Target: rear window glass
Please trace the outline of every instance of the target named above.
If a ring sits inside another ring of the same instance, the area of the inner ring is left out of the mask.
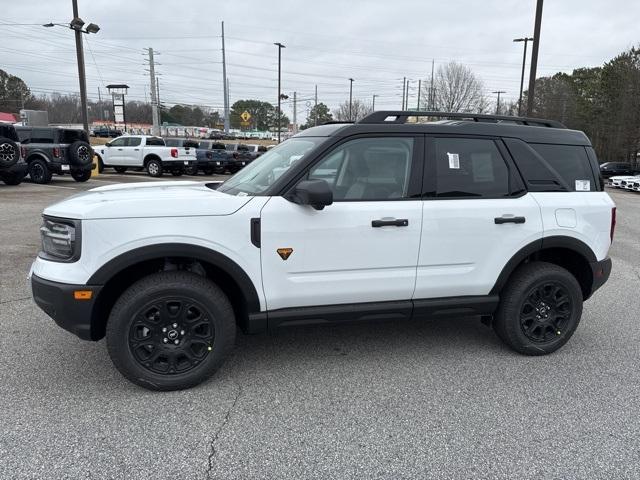
[[[251,150],[249,146],[240,144],[237,148],[237,151],[249,151]]]
[[[192,140],[185,140],[182,146],[186,148],[198,148],[199,146],[199,142]]]
[[[76,141],[83,141],[88,142],[89,140],[84,130],[60,130],[60,143],[65,144],[70,144]]]
[[[33,128],[29,137],[29,143],[42,143],[49,144],[54,143],[54,133],[52,129],[47,129]]]
[[[226,149],[226,145],[222,143],[213,143],[210,148],[213,150],[224,150]]]
[[[164,142],[165,142],[165,146],[173,147],[177,147],[181,146],[181,140],[177,139],[165,139]]]
[[[165,146],[164,140],[162,138],[158,137],[147,137],[146,141],[146,145],[149,146]]]
[[[560,176],[568,185],[571,191],[598,191],[596,179],[590,165],[589,159],[584,146],[561,145],[549,144],[530,144],[532,148],[550,164],[553,169],[557,171]]]
[[[436,163],[437,197],[501,197],[509,195],[509,171],[503,158],[493,140],[487,139],[455,138],[436,138]]]

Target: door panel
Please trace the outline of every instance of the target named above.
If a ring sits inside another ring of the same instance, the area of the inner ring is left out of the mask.
[[[272,197],[261,212],[261,240],[263,283],[269,310],[292,307],[410,299],[414,288],[422,219],[422,201],[360,202],[338,202],[319,211],[311,207],[294,204],[281,197]],[[372,227],[372,221],[391,218],[408,220],[406,226]],[[292,252],[287,260],[283,260],[277,252],[278,248],[292,248]]]
[[[525,194],[510,159],[504,157],[498,143],[492,138],[429,137],[425,182],[433,191],[430,198],[424,203],[422,237],[414,298],[432,298],[489,294],[503,268],[515,253],[528,244],[543,237],[540,207],[531,194]]]

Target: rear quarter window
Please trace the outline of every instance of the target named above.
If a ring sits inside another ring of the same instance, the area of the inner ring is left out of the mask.
[[[60,137],[59,143],[66,144],[70,144],[76,141],[83,141],[88,142],[89,140],[85,131],[83,130],[59,130],[59,139]]]
[[[571,191],[598,191],[598,181],[591,167],[589,158],[586,151],[585,146],[547,144],[529,144],[539,155],[545,159],[567,184]]]
[[[159,137],[147,137],[146,140],[146,146],[165,146],[165,143],[163,139]]]

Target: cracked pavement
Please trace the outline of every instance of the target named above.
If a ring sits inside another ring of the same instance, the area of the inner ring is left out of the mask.
[[[87,187],[56,176],[51,188],[27,184],[16,187],[0,187],[3,225],[0,252],[0,477],[15,479],[85,478],[168,479],[376,478],[491,479],[634,479],[640,477],[640,333],[638,326],[640,274],[640,194],[612,192],[618,207],[618,226],[612,254],[614,269],[610,281],[586,303],[582,322],[572,340],[559,353],[544,357],[523,357],[509,351],[476,318],[289,329],[271,335],[239,336],[234,353],[211,380],[193,390],[166,393],[148,392],[125,381],[112,366],[103,342],[84,342],[60,329],[30,301],[26,276],[38,246],[39,215],[44,206]],[[132,180],[136,176],[103,175],[102,182]]]

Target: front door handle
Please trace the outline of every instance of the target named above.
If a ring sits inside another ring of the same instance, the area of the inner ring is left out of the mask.
[[[139,148],[135,148],[134,151],[139,151],[140,149]]]
[[[118,151],[122,151],[123,149],[122,148],[118,148]]]
[[[525,217],[521,216],[511,216],[509,217],[505,216],[501,216],[503,217],[498,217],[494,218],[495,225],[496,224],[501,224],[510,223],[521,224],[525,223],[526,219]]]
[[[371,225],[374,228],[388,226],[405,227],[409,225],[408,219],[393,219],[389,220],[372,220]]]

